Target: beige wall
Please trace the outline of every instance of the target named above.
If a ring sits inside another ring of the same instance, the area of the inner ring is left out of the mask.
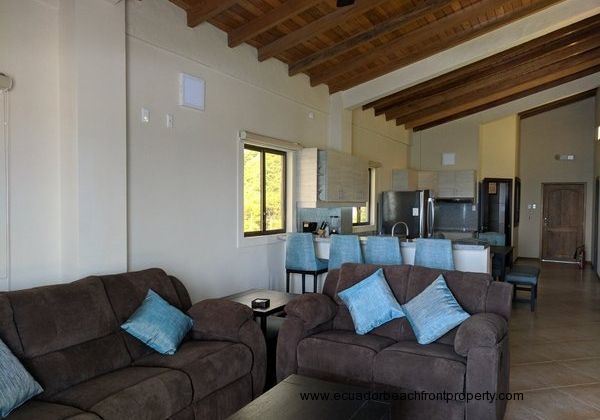
[[[410,151],[410,168],[422,170],[479,170],[479,125],[472,121],[463,119],[413,133]],[[442,156],[444,152],[456,154],[456,165],[450,166],[442,166]]]
[[[513,178],[518,176],[519,134],[519,119],[517,115],[513,115],[502,119],[480,125],[479,136],[480,178]]]
[[[600,176],[600,87],[596,90],[595,103],[595,129],[594,138],[596,139],[595,144],[595,177]],[[598,232],[598,262],[600,262],[600,226]],[[600,275],[600,263],[596,268],[598,275]],[[600,210],[600,196],[595,198],[599,203],[598,207]]]
[[[408,167],[408,153],[410,141],[408,131],[401,126],[396,126],[393,121],[386,121],[383,116],[375,117],[371,110],[363,111],[359,109],[353,111],[352,122],[352,130],[353,154],[381,163],[382,167],[377,170],[377,192],[389,190],[391,186],[392,169],[403,169]]]
[[[594,165],[594,143],[593,139],[594,101],[592,98],[582,101],[522,120],[521,125],[521,159],[520,172],[522,181],[521,216],[519,230],[519,256],[536,258],[540,257],[542,201],[542,183],[565,182],[585,182],[587,186],[586,193],[586,208],[585,243],[588,256],[591,249],[591,221]],[[576,161],[558,161],[554,159],[554,154],[576,154]],[[536,203],[537,209],[528,209],[528,205]]]

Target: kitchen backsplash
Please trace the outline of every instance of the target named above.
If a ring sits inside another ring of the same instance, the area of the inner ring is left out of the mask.
[[[302,222],[306,221],[309,222],[316,222],[319,227],[323,221],[330,225],[331,220],[331,216],[338,216],[340,219],[340,227],[341,233],[352,233],[352,208],[297,208],[297,231],[302,232]]]
[[[478,214],[477,207],[470,203],[441,202],[437,202],[437,212],[435,218],[435,229],[439,231],[476,231],[478,228]]]

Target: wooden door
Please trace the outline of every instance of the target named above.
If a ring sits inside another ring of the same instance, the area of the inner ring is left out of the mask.
[[[574,256],[577,247],[584,244],[585,188],[585,184],[543,184],[543,203],[542,258],[546,260],[569,261],[575,261]]]

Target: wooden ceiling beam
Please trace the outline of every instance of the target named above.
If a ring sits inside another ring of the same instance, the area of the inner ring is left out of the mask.
[[[260,62],[276,56],[281,53],[294,47],[314,37],[319,34],[337,26],[342,22],[353,19],[378,6],[391,0],[357,0],[353,6],[339,8],[335,11],[300,28],[285,35],[270,43],[258,48],[258,58]]]
[[[374,108],[375,114],[379,115],[405,101],[410,100],[415,97],[422,97],[440,93],[447,89],[463,84],[467,81],[500,71],[502,69],[530,60],[533,55],[540,54],[555,50],[559,46],[575,41],[585,35],[600,30],[600,14],[589,18],[530,41],[443,75],[400,91],[396,93],[364,105],[363,110]]]
[[[408,129],[426,125],[446,118],[450,118],[456,115],[494,102],[521,94],[525,91],[541,87],[587,70],[598,68],[600,64],[600,49],[586,53],[567,62],[557,63],[539,72],[533,72],[526,78],[515,83],[511,86],[498,86],[492,91],[476,91],[467,95],[463,95],[436,107],[421,111],[405,118],[397,120],[397,124],[404,124]]]
[[[492,91],[500,86],[510,85],[520,78],[524,78],[531,73],[544,74],[544,70],[549,66],[554,65],[565,60],[570,60],[591,50],[600,49],[600,31],[577,42],[563,46],[545,54],[533,55],[529,61],[513,66],[509,66],[502,68],[497,72],[472,80],[465,80],[462,84],[453,87],[449,86],[444,92],[423,96],[416,96],[411,100],[405,101],[395,107],[388,109],[385,114],[387,120],[395,119],[403,121],[410,119],[410,115],[438,106],[462,95],[467,95],[474,91],[480,91],[486,88]]]
[[[228,41],[229,47],[235,47],[263,33],[294,16],[299,14],[323,2],[323,0],[288,0],[285,3],[233,30],[228,35]]]
[[[412,131],[421,131],[430,128],[452,121],[495,107],[517,100],[522,98],[569,82],[595,73],[600,72],[600,65],[598,65],[555,81],[526,90],[513,95],[480,105],[461,112],[429,123],[414,127]]]
[[[328,61],[348,51],[370,42],[379,37],[386,35],[430,14],[434,13],[446,7],[451,4],[453,0],[422,0],[415,8],[404,14],[394,16],[387,20],[376,25],[370,29],[345,39],[329,47],[301,59],[289,65],[289,74],[294,75],[305,71],[318,65]]]
[[[381,45],[349,63],[341,63],[326,67],[319,73],[309,73],[312,86],[324,83],[329,85],[331,93],[347,89],[407,65],[434,54],[453,47],[511,22],[538,11],[562,0],[540,0],[512,13],[505,13],[500,17],[492,21],[488,20],[470,31],[462,32],[444,37],[442,42],[438,43],[431,42],[427,48],[418,48],[416,53],[409,56],[390,61],[387,63],[362,72],[356,76],[344,78],[341,82],[336,82],[335,79],[372,62],[378,58],[393,54],[395,50],[411,45],[416,45],[427,40],[433,34],[448,31],[461,24],[484,14],[490,10],[498,8],[510,0],[493,0],[493,2],[484,0],[436,21],[430,25],[418,29],[392,42]]]
[[[592,89],[587,91],[586,91],[575,94],[571,96],[554,101],[522,112],[518,114],[521,119],[525,119],[543,113],[577,102],[587,99],[591,97],[595,97],[597,89]]]
[[[222,13],[236,4],[240,0],[197,0],[196,5],[187,9],[187,22],[188,26],[193,28],[206,21]]]

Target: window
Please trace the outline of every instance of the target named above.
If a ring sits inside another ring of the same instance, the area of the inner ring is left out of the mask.
[[[282,233],[286,231],[286,152],[245,144],[244,149],[244,161],[243,172],[244,188],[243,192],[244,228],[244,237]]]
[[[368,195],[369,199],[364,206],[358,206],[353,208],[352,220],[353,226],[370,225],[371,223],[371,212],[373,196],[372,192],[373,170],[372,168],[369,168],[369,188]]]

